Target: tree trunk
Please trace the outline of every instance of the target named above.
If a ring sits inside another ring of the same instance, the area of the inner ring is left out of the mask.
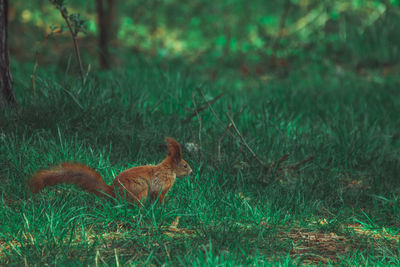
[[[109,43],[115,36],[116,29],[115,28],[115,13],[116,9],[115,4],[115,0],[96,0],[96,4],[98,19],[99,35],[98,39],[99,49],[99,56],[100,64],[101,68],[106,69],[110,68],[111,64],[111,58],[109,50]]]
[[[10,69],[9,57],[8,40],[8,0],[0,0],[0,107],[4,107],[7,104],[16,105],[16,100],[12,89],[12,85],[13,81]]]

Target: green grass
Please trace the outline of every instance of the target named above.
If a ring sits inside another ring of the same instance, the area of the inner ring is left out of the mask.
[[[311,263],[350,265],[376,265],[399,264],[399,225],[400,115],[399,79],[395,77],[382,77],[372,72],[366,76],[358,76],[350,72],[338,73],[328,68],[322,71],[311,65],[310,69],[294,71],[285,79],[275,79],[257,83],[250,81],[239,89],[232,89],[228,81],[218,80],[219,88],[200,83],[193,74],[187,75],[185,71],[167,71],[144,65],[108,73],[92,74],[84,88],[78,82],[63,75],[38,73],[36,96],[32,91],[27,74],[31,67],[19,65],[13,68],[19,105],[18,111],[5,110],[0,116],[0,171],[1,183],[0,265],[7,265],[149,265],[191,265],[200,266],[279,265],[288,266]],[[122,200],[106,201],[70,186],[56,186],[36,195],[29,194],[26,183],[32,173],[63,161],[76,161],[84,163],[98,170],[109,184],[120,171],[130,167],[158,162],[166,156],[165,136],[173,136],[184,146],[190,142],[199,146],[199,151],[183,150],[183,155],[195,171],[191,177],[177,179],[163,206],[148,203],[143,207],[135,207]],[[291,165],[312,155],[316,158],[295,172],[271,174],[257,163],[246,148],[236,139],[224,133],[228,122],[226,112],[230,113],[237,127],[248,144],[266,165],[275,162],[288,152],[289,158],[283,165]],[[202,89],[208,101],[222,91],[225,95],[212,106],[218,118],[208,108],[189,122],[183,122],[196,108],[204,104],[205,100],[198,88]],[[178,231],[167,231],[179,215]],[[334,246],[332,255],[325,248]],[[335,234],[343,239],[328,238]],[[358,233],[350,224],[359,227]]]

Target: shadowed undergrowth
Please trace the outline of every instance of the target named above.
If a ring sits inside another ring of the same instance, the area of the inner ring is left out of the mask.
[[[287,78],[234,89],[227,87],[214,88],[178,71],[162,71],[150,66],[92,75],[84,87],[78,82],[66,79],[61,75],[38,74],[35,96],[30,90],[21,67],[15,69],[17,97],[21,106],[16,112],[9,110],[0,115],[0,155],[1,197],[0,260],[1,264],[67,264],[92,265],[103,264],[238,265],[278,263],[289,266],[297,263],[384,264],[398,264],[399,212],[400,208],[398,179],[400,143],[399,138],[399,82],[396,78],[375,81],[349,73],[337,73],[333,70],[309,74],[294,72]],[[134,166],[159,162],[167,151],[163,141],[166,135],[176,138],[184,146],[183,155],[195,171],[191,177],[178,179],[168,196],[164,207],[148,203],[143,207],[133,207],[122,200],[106,201],[67,185],[46,189],[42,194],[32,195],[27,191],[26,181],[34,171],[65,161],[76,161],[84,163],[98,170],[109,184],[121,170]],[[290,154],[279,168],[267,169],[286,154]],[[199,110],[222,91],[223,96],[209,107]],[[312,159],[295,169],[290,167],[313,155]],[[193,118],[185,121],[195,111]]]

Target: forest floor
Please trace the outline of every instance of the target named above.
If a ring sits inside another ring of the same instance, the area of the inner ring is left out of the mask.
[[[399,193],[400,145],[400,80],[395,67],[389,71],[371,69],[351,70],[342,65],[296,64],[275,71],[239,65],[222,71],[171,69],[132,60],[132,65],[109,72],[91,72],[84,85],[72,74],[58,73],[44,67],[35,72],[35,88],[28,74],[32,72],[32,64],[13,64],[15,90],[19,104],[18,110],[6,110],[0,117],[0,175],[3,179],[1,184],[0,265],[70,264],[83,265],[191,265],[208,266],[325,264],[330,265],[399,265],[400,211]],[[160,162],[166,155],[165,136],[175,137],[183,145],[183,158],[188,161],[194,171],[193,176],[177,179],[164,205],[146,204],[142,207],[133,206],[123,200],[106,201],[70,186],[56,186],[34,196],[28,191],[26,182],[35,171],[66,161],[82,162],[99,171],[109,185],[118,172],[130,167]]]

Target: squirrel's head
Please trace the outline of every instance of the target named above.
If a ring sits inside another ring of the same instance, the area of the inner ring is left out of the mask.
[[[180,145],[175,139],[168,137],[166,137],[166,141],[168,146],[168,158],[171,163],[175,173],[177,177],[181,177],[184,176],[189,175],[192,173],[192,169],[186,161],[182,159],[182,154]]]

